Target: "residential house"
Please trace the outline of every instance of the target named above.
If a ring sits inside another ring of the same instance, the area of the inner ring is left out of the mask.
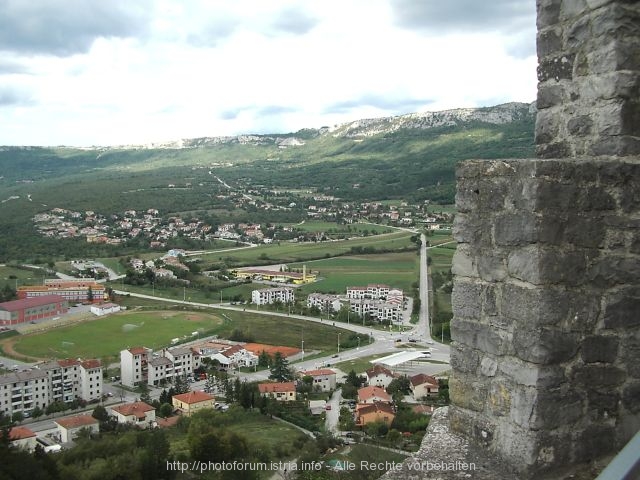
[[[377,386],[386,389],[394,378],[396,377],[391,371],[380,364],[376,364],[371,368],[366,371],[367,381],[369,386]]]
[[[421,373],[410,377],[410,389],[415,400],[419,400],[431,396],[437,396],[439,392],[439,383],[437,379],[423,373]]]
[[[279,401],[296,401],[296,387],[294,382],[277,382],[275,383],[262,383],[258,385],[259,391],[261,395],[269,398],[273,398]]]
[[[253,353],[247,350],[242,345],[233,345],[218,352],[211,355],[210,358],[218,361],[220,365],[226,368],[253,367],[257,365],[259,360],[259,357]]]
[[[357,393],[358,399],[358,403],[365,404],[372,404],[376,402],[382,402],[391,403],[392,397],[382,388],[378,386],[369,386],[358,389]]]
[[[142,401],[111,407],[111,416],[115,417],[118,423],[129,424],[143,428],[151,427],[155,420],[155,408]]]
[[[31,452],[35,450],[37,443],[37,434],[30,429],[24,426],[13,426],[9,432],[9,442],[10,446]],[[0,431],[0,436],[3,434]]]
[[[301,372],[300,376],[308,376],[313,378],[312,386],[314,391],[328,392],[336,389],[336,372],[330,369],[318,369],[316,370],[312,370]]]
[[[93,305],[90,307],[91,313],[97,316],[102,316],[110,314],[119,312],[122,308],[118,305],[113,303],[103,303],[101,304]]]
[[[77,416],[65,417],[57,419],[53,422],[57,425],[59,435],[62,443],[66,443],[70,442],[76,438],[81,430],[85,429],[92,433],[99,433],[99,421],[90,415],[79,415]]]
[[[356,419],[355,423],[357,427],[364,427],[368,424],[381,421],[389,426],[395,418],[395,413],[392,406],[388,403],[382,402],[372,402],[374,403],[360,404],[356,405]]]
[[[187,376],[192,375],[194,370],[200,366],[200,354],[188,347],[176,347],[171,349],[163,350],[163,356],[172,361],[174,370],[174,376]]]
[[[198,411],[204,408],[214,408],[215,397],[214,396],[202,391],[192,391],[182,394],[174,395],[172,398],[172,404],[175,410],[179,410],[182,415],[189,416]]]

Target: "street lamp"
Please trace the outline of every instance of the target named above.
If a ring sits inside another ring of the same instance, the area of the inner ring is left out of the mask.
[[[337,353],[340,353],[340,337],[341,333],[339,331],[338,333],[338,340],[337,349]]]
[[[358,343],[358,347],[357,347],[359,350],[360,346],[360,338],[361,337],[357,336]]]

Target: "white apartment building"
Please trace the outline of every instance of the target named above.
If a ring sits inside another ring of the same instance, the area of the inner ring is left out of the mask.
[[[317,293],[311,293],[307,298],[307,307],[310,308],[315,307],[319,308],[323,312],[338,312],[342,305],[341,301],[337,295],[333,295]]]
[[[350,304],[350,310],[363,317],[367,315],[379,321],[387,320],[392,321],[399,321],[402,317],[402,310],[401,305],[375,300],[365,300],[351,301]]]
[[[352,299],[370,299],[374,300],[387,299],[391,289],[388,285],[380,284],[370,284],[365,287],[347,287],[346,292],[347,298]],[[396,291],[400,290],[394,289]]]
[[[80,397],[84,400],[88,401],[101,399],[102,395],[103,379],[103,373],[101,364],[99,360],[94,359],[79,362],[80,384]]]
[[[87,401],[98,400],[102,397],[102,384],[103,369],[100,361],[96,359],[83,360],[67,359],[51,361],[37,365],[38,370],[45,372],[48,377],[50,390],[49,394],[50,402],[61,401],[67,403],[71,402],[77,398]]]
[[[26,371],[11,373],[0,376],[0,409],[5,415],[9,417],[15,413],[20,412],[27,417],[36,406],[44,409],[51,401],[49,394],[50,390],[50,385],[49,378],[46,372],[39,370]]]
[[[132,387],[141,382],[147,382],[148,378],[148,362],[151,356],[151,349],[144,347],[135,347],[120,351],[121,379],[121,383],[126,386]]]
[[[265,288],[267,289],[252,290],[252,303],[259,305],[271,304],[277,301],[284,303],[294,302],[295,299],[294,294],[294,290],[290,288]]]
[[[121,380],[122,384],[131,387],[143,382],[153,386],[158,385],[163,381],[170,382],[177,376],[191,375],[200,365],[200,355],[187,347],[177,347],[170,349],[164,349],[159,352],[153,353],[151,349],[144,347],[134,347],[120,352]]]

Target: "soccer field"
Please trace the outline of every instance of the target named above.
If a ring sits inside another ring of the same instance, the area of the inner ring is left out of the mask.
[[[154,349],[163,347],[170,344],[173,338],[196,337],[191,334],[197,332],[202,333],[214,329],[222,324],[222,319],[216,315],[207,313],[193,312],[157,311],[153,312],[135,312],[118,314],[67,327],[58,328],[42,333],[12,338],[15,342],[13,348],[19,353],[41,358],[63,358],[67,357],[98,358],[117,356],[122,349],[133,346],[142,345]]]

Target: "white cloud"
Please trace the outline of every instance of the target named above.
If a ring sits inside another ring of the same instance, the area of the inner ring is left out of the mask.
[[[531,19],[530,31],[522,27],[530,17],[521,0],[501,0],[503,14],[488,28],[480,28],[482,21],[470,15],[444,22],[452,14],[449,6],[433,10],[416,9],[409,0],[269,0],[179,2],[175,0],[150,1],[145,15],[118,2],[111,11],[94,10],[91,22],[74,29],[74,16],[59,22],[77,36],[49,45],[41,33],[32,37],[24,24],[13,26],[22,36],[0,43],[6,59],[0,67],[0,144],[78,145],[140,143],[190,137],[285,131],[322,126],[365,117],[408,113],[412,111],[488,105],[509,101],[533,101],[536,92],[535,15]],[[49,0],[43,16],[58,2]],[[431,18],[438,12],[438,28],[434,28]],[[448,2],[429,2],[436,6]]]

